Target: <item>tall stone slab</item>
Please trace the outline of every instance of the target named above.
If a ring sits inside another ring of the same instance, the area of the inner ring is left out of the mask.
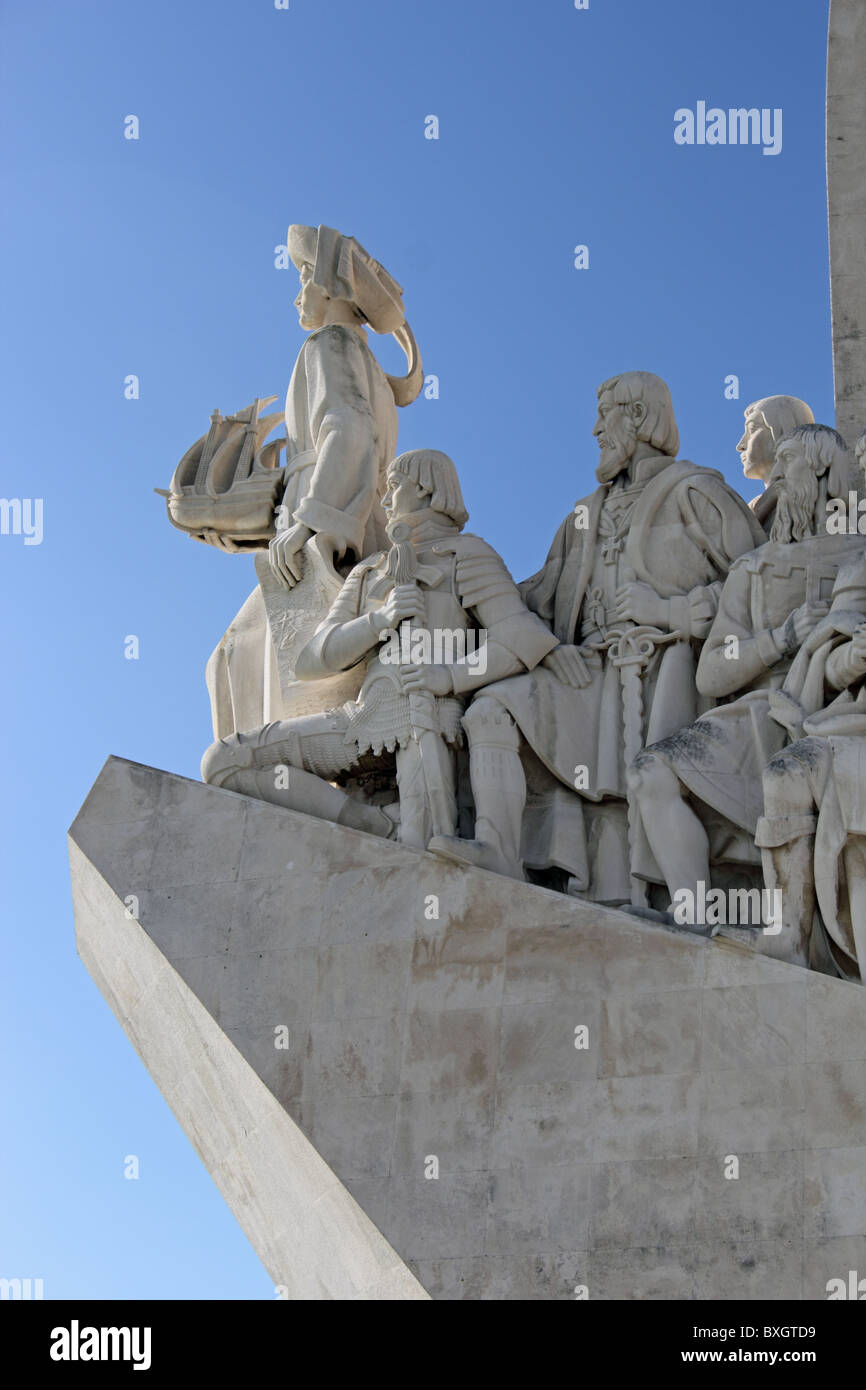
[[[851,448],[866,425],[866,7],[861,0],[831,0],[828,46],[827,85],[827,172],[836,426]]]
[[[866,1269],[866,990],[763,957],[730,940],[705,941],[123,760],[109,759],[71,830],[78,950],[273,1277],[293,1298],[590,1299],[825,1299],[828,1280]]]

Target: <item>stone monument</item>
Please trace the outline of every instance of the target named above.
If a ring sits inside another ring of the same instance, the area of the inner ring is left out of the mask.
[[[597,387],[598,488],[568,512],[538,573],[516,585],[503,558],[470,532],[455,464],[435,447],[397,453],[397,410],[419,394],[422,365],[396,280],[354,239],[326,226],[289,228],[304,341],[280,417],[268,397],[212,423],[180,462],[165,496],[170,522],[201,542],[254,560],[258,582],[207,666],[215,740],[203,757],[203,783],[110,757],[69,833],[78,951],[286,1299],[812,1299],[866,1260],[866,1134],[866,811],[866,546],[857,528],[832,522],[859,514],[866,437],[849,453],[866,420],[866,9],[856,0],[832,0],[828,55],[828,173],[837,429],[815,423],[809,406],[791,395],[766,395],[746,408],[742,466],[766,491],[749,505],[714,471],[681,458],[670,390],[652,371],[626,371]],[[387,377],[369,347],[366,330],[393,334],[407,355],[407,376]],[[755,894],[779,909],[745,923],[728,910]],[[738,1181],[723,1179],[729,1157],[737,1155]]]

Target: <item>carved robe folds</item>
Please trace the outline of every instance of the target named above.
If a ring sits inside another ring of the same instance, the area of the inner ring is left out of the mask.
[[[623,838],[625,785],[623,709],[619,672],[606,652],[609,639],[634,625],[612,622],[613,597],[619,585],[632,579],[649,584],[663,599],[670,599],[671,631],[677,635],[653,653],[641,678],[645,738],[658,738],[693,721],[697,713],[694,673],[699,644],[710,628],[722,582],[734,558],[758,545],[764,534],[747,506],[716,472],[684,461],[655,457],[638,462],[634,476],[598,488],[585,502],[589,523],[581,528],[572,514],[560,526],[543,569],[520,587],[528,606],[550,624],[560,643],[589,646],[590,683],[580,690],[566,685],[545,668],[489,686],[485,693],[498,699],[515,719],[534,756],[526,760],[529,788],[523,850],[527,866],[539,869],[557,866],[573,876],[576,888],[601,901],[623,901],[629,897],[628,844]],[[595,831],[591,850],[583,803],[616,798],[620,824]],[[599,853],[598,835],[612,836],[609,851]]]
[[[761,848],[766,885],[795,901],[784,902],[785,921],[802,953],[804,963],[856,980],[863,977],[866,936],[866,677],[861,663],[852,652],[850,637],[866,620],[866,556],[861,543],[857,553],[844,564],[835,583],[831,612],[804,643],[781,690],[771,696],[771,713],[794,740],[764,771],[764,814],[758,822],[756,841]],[[785,894],[792,871],[799,868],[805,879],[806,893]],[[814,933],[810,906],[816,899],[824,934]]]
[[[802,602],[829,604],[839,565],[859,542],[855,538],[820,535],[789,543],[770,542],[735,563],[722,591],[719,610],[701,654],[697,675],[698,689],[717,698],[743,691],[738,698],[713,710],[649,750],[670,765],[683,785],[703,804],[703,819],[710,835],[712,860],[759,864],[761,860],[752,840],[763,808],[762,773],[767,762],[786,744],[789,734],[770,714],[772,692],[782,686],[793,659],[778,648],[772,634]],[[639,869],[646,878],[662,881],[648,848],[641,839]]]
[[[362,335],[346,325],[331,324],[310,334],[299,353],[288,389],[286,404],[286,490],[282,501],[287,525],[296,519],[333,540],[337,551],[352,551],[358,559],[386,545],[385,521],[380,502],[385,472],[396,451],[398,428],[396,407],[389,383]],[[235,730],[254,728],[282,716],[283,706],[272,641],[260,586],[255,587],[208,662],[207,673],[215,735],[220,738]]]

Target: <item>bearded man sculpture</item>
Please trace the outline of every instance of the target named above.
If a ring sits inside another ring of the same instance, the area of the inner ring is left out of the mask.
[[[788,741],[784,728],[771,716],[771,693],[783,684],[798,648],[827,613],[838,566],[863,543],[858,537],[827,535],[828,500],[848,492],[849,458],[843,438],[829,427],[813,424],[798,427],[778,444],[771,481],[778,498],[769,542],[735,562],[723,588],[717,614],[697,665],[697,688],[704,697],[721,701],[738,695],[666,739],[650,744],[637,758],[628,774],[646,839],[639,838],[638,871],[649,880],[665,883],[672,900],[684,890],[700,900],[699,884],[710,885],[710,863],[760,864],[754,838],[762,807],[762,775],[765,763]]]
[[[772,524],[776,501],[775,488],[768,486],[775,459],[775,446],[786,436],[801,425],[814,423],[813,411],[804,401],[788,395],[776,395],[753,402],[744,410],[744,431],[737,447],[742,459],[744,478],[763,481],[765,491],[750,501],[750,506],[768,533]]]
[[[570,890],[609,903],[628,901],[632,894],[627,826],[625,767],[644,742],[689,724],[696,716],[694,674],[699,647],[712,622],[721,586],[733,559],[760,543],[764,533],[746,505],[716,472],[676,458],[679,438],[668,386],[648,372],[629,372],[604,382],[598,389],[598,414],[593,432],[601,452],[598,490],[578,503],[559,528],[543,569],[520,587],[529,608],[551,626],[559,645],[530,673],[491,683],[474,699],[463,720],[470,744],[498,745],[498,755],[474,790],[476,827],[474,840],[435,838],[429,848],[447,858],[516,874],[521,860],[534,871],[564,870]]]
[[[840,568],[833,590],[830,612],[805,641],[780,691],[771,700],[770,714],[787,730],[793,742],[769,761],[763,773],[764,813],[758,823],[756,841],[761,848],[765,881],[770,891],[780,890],[782,908],[780,952],[785,959],[866,983],[866,720],[866,547],[861,543]],[[855,452],[862,487],[866,490],[866,433],[858,441]]]

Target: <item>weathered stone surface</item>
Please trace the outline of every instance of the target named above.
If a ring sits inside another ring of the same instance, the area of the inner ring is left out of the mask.
[[[851,447],[866,423],[866,201],[866,86],[863,79],[866,56],[866,10],[860,0],[831,0],[828,46],[827,87],[827,176],[836,416],[836,425]]]
[[[827,1281],[866,1265],[866,1097],[859,1070],[866,1051],[866,994],[860,986],[817,976],[721,939],[707,941],[149,768],[110,758],[71,831],[79,951],[273,1277],[294,1298],[574,1299],[585,1285],[591,1299],[824,1299]],[[129,894],[138,897],[138,922],[124,912]],[[280,1025],[290,1032],[287,1051],[274,1046]]]

